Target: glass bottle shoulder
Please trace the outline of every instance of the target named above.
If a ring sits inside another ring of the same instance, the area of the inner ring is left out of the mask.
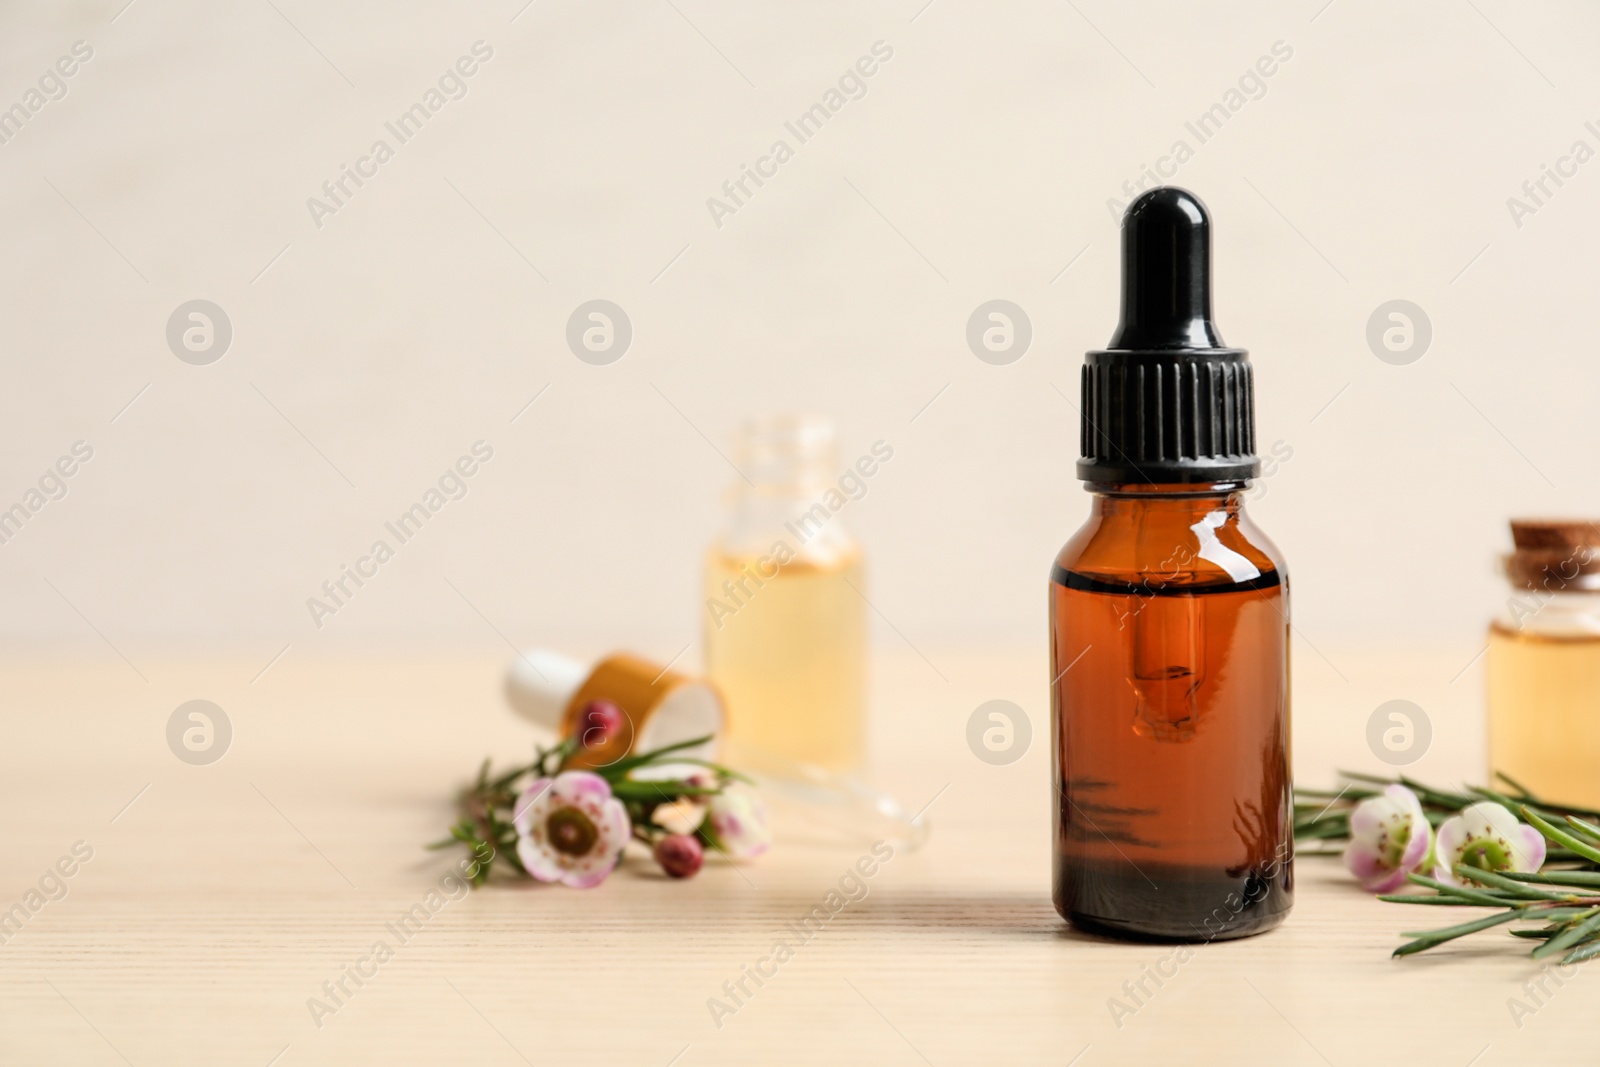
[[[1240,492],[1217,495],[1095,494],[1090,518],[1059,551],[1052,569],[1052,580],[1057,584],[1109,591],[1171,587],[1287,588],[1287,571],[1283,556],[1263,531],[1246,514]]]

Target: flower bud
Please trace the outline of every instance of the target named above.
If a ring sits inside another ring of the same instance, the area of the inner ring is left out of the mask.
[[[688,878],[696,874],[702,867],[704,858],[703,847],[697,838],[683,834],[668,834],[657,842],[654,849],[654,856],[664,871],[673,878]]]
[[[580,711],[576,727],[576,736],[582,749],[593,750],[602,747],[622,730],[625,722],[624,713],[617,705],[609,701],[596,699],[586,703]]]

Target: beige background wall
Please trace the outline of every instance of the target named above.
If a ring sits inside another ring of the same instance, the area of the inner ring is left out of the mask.
[[[1511,513],[1600,513],[1593,328],[1600,161],[1588,162],[1518,227],[1505,202],[1580,139],[1599,150],[1600,76],[1592,62],[1600,14],[1587,4],[1309,2],[1188,4],[897,2],[798,5],[546,0],[436,4],[112,0],[7,4],[0,12],[0,108],[18,101],[80,39],[94,54],[0,151],[0,506],[10,506],[80,439],[94,455],[0,552],[0,633],[15,644],[107,641],[129,656],[173,640],[223,641],[269,656],[376,641],[631,645],[668,657],[697,632],[696,570],[733,474],[715,450],[748,415],[804,407],[837,416],[847,457],[884,438],[896,455],[846,517],[870,548],[873,602],[915,644],[1039,642],[1049,559],[1086,513],[1076,481],[1075,388],[1082,351],[1106,343],[1116,319],[1117,234],[1106,202],[1182,137],[1196,150],[1175,178],[1204,197],[1216,217],[1218,322],[1257,361],[1260,442],[1293,448],[1252,511],[1291,559],[1297,626],[1319,647],[1372,638],[1426,639],[1471,656],[1502,593],[1490,567]],[[319,632],[304,603],[480,439],[494,448],[463,500],[451,503]],[[894,53],[825,127],[719,228],[705,203],[880,40]],[[480,40],[493,57],[319,229],[305,203]],[[963,340],[969,313],[994,297],[1017,302],[1033,321],[1032,348],[1009,367],[980,363]],[[633,322],[632,348],[609,367],[580,363],[563,341],[573,308],[595,297],[618,302]],[[1364,340],[1373,309],[1398,297],[1422,306],[1434,328],[1431,348],[1410,366],[1381,363]],[[168,315],[195,297],[225,308],[235,336],[220,362],[188,366],[166,346]],[[1279,41],[1293,54],[1206,144],[1183,126],[1217,102]]]

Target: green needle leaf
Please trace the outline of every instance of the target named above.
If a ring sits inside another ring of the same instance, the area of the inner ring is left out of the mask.
[[[1478,798],[1463,794],[1437,790],[1402,774],[1399,781],[1423,799],[1430,800],[1448,807],[1463,808],[1475,802]]]
[[[1348,837],[1348,826],[1341,822],[1336,824],[1332,823],[1325,823],[1296,826],[1294,833],[1295,837],[1302,840],[1335,840]]]
[[[1397,780],[1393,778],[1343,770],[1339,770],[1335,773],[1341,778],[1359,781],[1364,781],[1382,785],[1397,784]]]
[[[1600,872],[1588,871],[1552,871],[1547,869],[1540,872],[1501,872],[1502,876],[1521,882],[1556,885],[1567,885],[1581,887],[1600,887]]]
[[[683,796],[707,796],[719,794],[720,790],[686,786],[677,781],[642,781],[624,780],[610,783],[613,795],[620,799],[628,800],[668,802]]]
[[[1470,887],[1450,885],[1425,876],[1413,873],[1408,876],[1408,880],[1416,884],[1435,890],[1445,896],[1456,898],[1483,906],[1504,907],[1511,903],[1503,896]]]
[[[1553,824],[1525,804],[1521,810],[1524,817],[1547,838],[1588,859],[1600,863],[1600,849],[1583,841]]]
[[[1492,906],[1476,900],[1439,894],[1429,896],[1410,894],[1380,894],[1376,899],[1386,902],[1402,904],[1442,906],[1470,906],[1475,907]],[[1504,902],[1496,900],[1495,905],[1504,906]]]
[[[1575,894],[1564,894],[1551,892],[1534,888],[1530,885],[1507,878],[1497,872],[1489,871],[1459,863],[1454,865],[1453,870],[1457,877],[1470,880],[1493,887],[1518,898],[1529,900],[1549,900],[1553,901],[1566,900]]]
[[[1495,771],[1493,775],[1503,781],[1517,791],[1525,802],[1536,802],[1536,798],[1528,788],[1515,779],[1501,771]]]
[[[1590,838],[1600,841],[1600,827],[1572,815],[1567,815],[1566,820],[1568,824]]]
[[[617,761],[603,768],[598,768],[596,772],[609,779],[622,777],[629,771],[649,763],[657,761],[661,756],[674,752],[704,745],[713,739],[713,734],[673,744]]]
[[[1395,949],[1392,956],[1399,957],[1425,951],[1447,941],[1517,919],[1521,914],[1520,909],[1509,909],[1504,912],[1461,924],[1433,931],[1401,934],[1416,939]]]
[[[1549,933],[1557,933],[1563,928],[1565,921],[1590,915],[1591,908],[1583,907],[1554,907],[1548,908],[1538,907],[1529,909],[1524,912],[1524,917],[1530,920],[1545,919],[1551,924],[1546,928]]]
[[[1592,940],[1571,952],[1561,960],[1562,965],[1573,964],[1585,961],[1600,954],[1600,940]]]
[[[670,762],[702,766],[715,771],[722,776],[749,784],[756,785],[755,781],[749,777],[733,769],[712,761],[691,757],[678,757]]]
[[[1592,909],[1584,921],[1571,926],[1566,930],[1535,949],[1532,954],[1534,958],[1543,958],[1554,953],[1563,951],[1585,940],[1600,930],[1600,908]]]
[[[1529,797],[1515,797],[1483,786],[1468,786],[1473,792],[1483,797],[1494,801],[1512,810],[1523,804],[1530,803]]]

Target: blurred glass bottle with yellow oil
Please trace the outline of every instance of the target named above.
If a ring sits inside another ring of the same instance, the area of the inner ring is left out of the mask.
[[[1546,520],[1512,520],[1514,551],[1505,558],[1505,572],[1511,586],[1505,612],[1491,625],[1487,660],[1490,773],[1501,772],[1547,802],[1600,807],[1600,521]]]
[[[729,523],[709,552],[704,581],[704,641],[706,672],[723,693],[728,709],[727,737],[734,745],[774,764],[795,763],[837,772],[858,768],[865,752],[866,606],[861,547],[845,530],[838,512],[844,501],[834,428],[826,418],[786,416],[746,424],[735,443],[734,462],[744,476],[731,490]]]

